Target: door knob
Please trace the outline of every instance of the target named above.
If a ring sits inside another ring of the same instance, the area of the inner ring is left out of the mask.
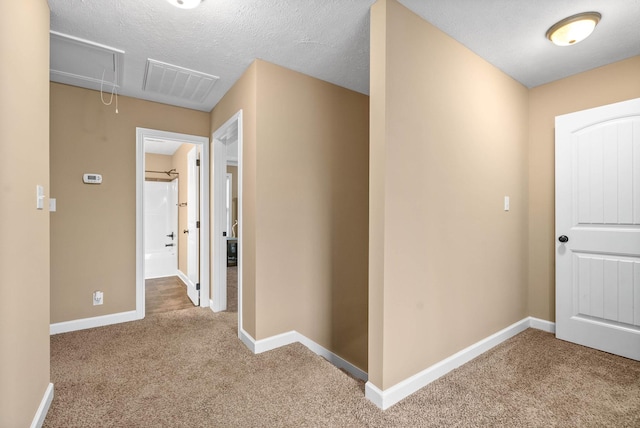
[[[189,232],[189,230],[188,229],[184,229],[183,232],[183,233],[188,234]]]
[[[168,243],[170,244],[165,244],[165,247],[172,247],[175,245],[172,243]]]
[[[561,243],[565,243],[569,241],[569,238],[565,235],[561,235],[558,239]]]
[[[171,234],[167,235],[166,236],[171,238],[173,241],[174,237],[174,232],[171,232]]]

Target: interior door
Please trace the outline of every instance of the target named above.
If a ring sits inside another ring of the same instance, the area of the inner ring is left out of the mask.
[[[556,335],[559,338],[640,361],[640,99],[624,102],[556,117]]]
[[[227,145],[222,141],[214,138],[213,149],[213,188],[214,208],[213,241],[214,275],[214,287],[213,304],[212,308],[215,312],[227,310],[227,211],[226,173]]]
[[[197,147],[193,147],[187,154],[188,171],[187,214],[188,240],[187,238],[187,276],[189,280],[187,287],[188,294],[194,305],[199,306],[200,300],[199,243],[199,169],[197,163]]]

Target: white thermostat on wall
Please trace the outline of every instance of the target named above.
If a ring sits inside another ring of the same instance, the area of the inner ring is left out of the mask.
[[[83,176],[83,182],[87,184],[101,184],[102,182],[102,174],[86,173]]]

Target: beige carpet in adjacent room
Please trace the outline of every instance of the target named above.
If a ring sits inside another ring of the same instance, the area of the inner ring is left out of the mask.
[[[232,267],[227,267],[227,312],[237,312],[238,292],[238,282],[237,265]]]
[[[148,316],[145,320],[51,336],[51,375],[55,388],[55,396],[44,427],[446,427],[494,426],[528,427],[640,427],[640,363],[557,340],[553,335],[535,330],[527,330],[433,383],[384,412],[364,398],[362,382],[357,382],[298,343],[255,356],[237,339],[236,313],[212,313],[209,309],[194,308]]]

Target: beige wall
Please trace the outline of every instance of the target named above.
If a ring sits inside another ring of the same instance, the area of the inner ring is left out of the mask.
[[[474,343],[527,316],[527,146],[528,94],[527,89],[395,1],[380,0],[372,10],[371,150],[370,279],[371,310],[369,319],[371,344],[369,380],[379,388],[386,389]],[[503,198],[507,194],[511,199],[511,211],[503,212]]]
[[[258,340],[294,329],[366,371],[367,364],[367,298],[368,124],[368,97],[262,61],[256,61],[212,113],[212,132],[243,108],[243,230],[240,247],[243,270],[243,321],[245,330]]]
[[[242,259],[242,317],[243,329],[254,338],[256,337],[256,275],[255,270],[256,256],[255,252],[256,232],[255,226],[256,206],[256,77],[257,63],[253,62],[242,76],[226,94],[211,112],[211,135],[241,109],[242,110],[243,132],[242,158],[243,162],[243,183],[242,196],[243,214],[242,235],[240,239],[239,252]],[[214,201],[211,197],[211,213],[215,212],[213,207]],[[210,165],[214,165],[212,149]],[[210,241],[214,242],[212,226]],[[212,180],[209,188],[214,189]],[[209,295],[214,296],[213,289]],[[212,271],[211,278],[215,277]]]
[[[291,330],[296,330],[364,370],[367,366],[367,305],[368,197],[368,97],[259,60],[257,78],[257,214],[256,218],[257,338],[261,339]]]
[[[561,80],[530,89],[529,138],[529,311],[531,316],[553,321],[555,320],[555,237],[554,149],[554,124],[555,116],[640,97],[640,55],[632,58],[569,77]]]
[[[0,427],[30,427],[50,380],[49,363],[49,225],[48,198],[50,194],[49,179],[49,9],[46,0],[32,0],[21,2],[0,2],[0,138],[0,234],[2,241],[0,248],[0,269],[2,276],[0,287]],[[46,209],[36,210],[36,185],[44,185]]]
[[[57,198],[57,212],[51,214],[51,319],[52,323],[135,310],[135,259],[135,214],[136,127],[141,127],[188,134],[208,136],[210,114],[126,97],[119,97],[119,115],[112,106],[103,106],[99,92],[53,83],[51,87],[51,157],[51,196]],[[102,173],[103,177],[102,185],[84,185],[81,178],[84,172]],[[104,291],[104,305],[92,306],[92,293],[96,290]]]
[[[178,200],[179,204],[187,202],[188,194],[188,169],[187,154],[195,145],[184,142],[175,152],[171,159],[171,165],[170,169],[176,169],[179,175],[178,190]],[[184,229],[188,229],[188,206],[179,206],[178,211],[178,269],[187,276],[188,235],[183,233]]]
[[[172,156],[153,153],[145,153],[145,178],[150,179],[154,179],[167,180],[173,178],[162,172],[147,172],[150,171],[168,171],[172,169]]]

